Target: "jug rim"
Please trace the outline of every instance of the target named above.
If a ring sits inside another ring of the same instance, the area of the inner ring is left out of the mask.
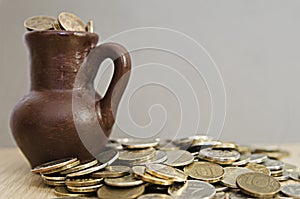
[[[53,35],[66,36],[70,36],[87,37],[89,36],[96,37],[94,36],[98,37],[98,34],[89,32],[79,31],[75,31],[57,30],[44,30],[40,31],[38,30],[33,30],[35,31],[25,32],[24,34],[25,36],[30,35]]]

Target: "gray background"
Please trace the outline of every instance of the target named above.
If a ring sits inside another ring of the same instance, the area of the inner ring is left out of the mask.
[[[209,53],[218,66],[225,85],[227,100],[226,120],[220,138],[245,143],[268,142],[275,143],[300,141],[300,104],[299,79],[300,65],[299,49],[300,39],[300,1],[253,0],[249,1],[217,1],[213,0],[205,1],[142,1],[138,0],[126,1],[32,1],[0,0],[0,91],[0,146],[15,146],[9,128],[9,116],[13,107],[17,102],[29,90],[29,69],[28,56],[23,40],[24,29],[23,22],[27,17],[40,14],[55,16],[62,11],[74,12],[86,21],[93,18],[96,31],[103,41],[111,36],[130,29],[145,27],[159,27],[171,29],[181,32],[191,37],[201,44]],[[127,105],[127,101],[120,104],[119,114],[117,118],[118,122],[113,131],[112,137],[134,136],[147,137],[153,136],[168,137],[192,135],[196,132],[207,132],[211,109],[208,92],[202,79],[194,75],[193,71],[189,69],[190,65],[175,56],[158,50],[145,49],[141,51],[132,52],[133,70],[129,86],[125,94],[130,100]],[[147,36],[140,37],[137,31],[134,36],[126,36],[115,40],[130,49],[131,46],[140,45],[144,37],[147,42],[162,42],[160,35],[154,35],[150,32]],[[202,53],[193,51],[189,43],[185,45],[176,40],[176,36],[168,38],[168,46],[178,46],[194,57]],[[152,62],[168,65],[168,70],[175,68],[187,78],[181,81],[178,77],[172,75],[166,76],[159,72],[159,65]],[[195,108],[188,89],[184,89],[187,80],[196,92],[196,101],[200,108],[201,119],[194,116],[198,113]],[[137,84],[146,78],[158,81],[163,79],[170,83],[165,87],[154,84],[147,85],[140,88]],[[97,83],[99,89],[102,93],[109,76],[102,67],[102,73],[105,78],[99,77]],[[167,88],[179,89],[178,93],[170,92]],[[182,111],[178,104],[181,100],[184,105]],[[126,114],[127,107],[130,111],[130,115]],[[137,67],[147,63],[147,67]],[[205,61],[196,64],[205,65]],[[134,92],[135,87],[140,89]],[[151,69],[148,73],[146,68]],[[130,116],[134,122],[129,120]]]

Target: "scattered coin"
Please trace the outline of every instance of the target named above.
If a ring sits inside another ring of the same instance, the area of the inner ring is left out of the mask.
[[[160,140],[158,146],[156,146],[156,148],[162,151],[174,150],[178,150],[180,149],[179,146],[175,145],[171,140]]]
[[[150,174],[164,179],[171,180],[179,182],[183,182],[187,180],[187,176],[180,170],[167,165],[159,164],[156,163],[152,164],[146,164],[146,172],[148,172]]]
[[[131,168],[127,166],[120,166],[114,165],[116,166],[107,166],[105,169],[105,170],[92,173],[91,176],[91,177],[100,178],[109,178],[122,177],[130,174]]]
[[[65,183],[67,186],[76,187],[83,187],[97,185],[102,183],[103,179],[104,178],[68,178],[70,179],[66,179]]]
[[[127,176],[116,178],[105,178],[105,180],[104,181],[106,185],[117,187],[128,187],[135,186],[143,184],[143,181],[136,178],[132,175],[127,175]]]
[[[67,189],[66,187],[55,187],[54,191],[55,195],[59,196],[74,197],[86,197],[91,196],[91,194],[85,193],[70,193]]]
[[[250,157],[249,163],[258,163],[258,164],[263,162],[264,160],[268,158],[267,155],[263,154],[251,154]]]
[[[220,142],[222,143],[212,146],[213,149],[225,149],[236,150],[238,149],[238,145],[236,143],[232,142]]]
[[[221,180],[224,176],[224,169],[220,166],[218,164],[207,162],[193,162],[193,163],[185,167],[184,168],[184,173],[192,178],[204,181],[211,183],[217,182]]]
[[[65,181],[63,180],[60,181],[52,180],[43,179],[43,182],[48,185],[51,186],[64,186],[65,185]]]
[[[119,160],[122,161],[128,162],[132,162],[148,160],[154,157],[155,155],[155,149],[153,148],[147,148],[149,149],[137,150],[125,150],[120,152]]]
[[[58,20],[60,25],[64,30],[71,31],[85,31],[85,24],[79,17],[72,13],[67,12],[63,12],[58,15]]]
[[[89,193],[96,192],[99,188],[103,186],[103,184],[99,184],[95,185],[89,186],[82,187],[84,186],[78,187],[67,186],[67,189],[72,192],[81,193]]]
[[[43,179],[57,181],[62,181],[66,180],[66,176],[61,175],[57,174],[54,174],[50,175],[52,174],[49,175],[41,174],[41,176]]]
[[[280,189],[281,185],[280,185],[279,181],[272,177],[265,174],[253,172],[251,173],[245,173],[238,176],[236,182],[237,185],[241,190],[243,192],[254,197],[272,197],[277,193],[281,190]]]
[[[232,163],[232,166],[242,166],[248,164],[248,163],[250,160],[250,155],[246,154],[244,154],[240,155],[240,158],[236,161]]]
[[[134,176],[139,179],[143,180],[143,181],[158,185],[169,185],[173,184],[173,182],[172,180],[168,180],[160,178],[158,178],[145,172],[145,166],[135,166],[131,168]]]
[[[139,197],[138,199],[172,199],[169,195],[156,193],[152,193],[154,194],[145,194]]]
[[[290,172],[289,172],[285,170],[284,170],[282,174],[283,175],[275,176],[274,177],[274,178],[281,182],[284,181],[288,180],[290,177]]]
[[[80,161],[78,160],[76,161],[71,163],[59,168],[54,169],[49,171],[41,172],[43,174],[49,174],[58,173],[62,171],[64,171],[68,169],[72,168],[80,164]]]
[[[24,25],[28,30],[34,30],[38,31],[49,30],[53,28],[53,24],[56,20],[55,18],[48,16],[34,16],[25,20]]]
[[[55,169],[60,168],[69,164],[73,164],[72,163],[77,161],[77,158],[63,158],[65,159],[56,160],[46,163],[43,164],[32,169],[31,171],[34,173],[38,173],[51,171]]]
[[[295,172],[299,171],[299,168],[296,166],[292,164],[286,163],[285,164],[284,169],[289,172]]]
[[[209,148],[204,149],[200,150],[199,154],[199,158],[215,162],[219,164],[231,164],[240,158],[240,154],[238,151],[234,150],[220,150]]]
[[[122,143],[123,147],[131,149],[142,149],[146,148],[153,147],[157,146],[159,142],[156,140],[139,139],[133,139]]]
[[[294,172],[289,172],[289,177],[292,179],[296,181],[300,181],[300,173],[296,171]]]
[[[97,159],[94,160],[85,162],[83,162],[79,165],[71,168],[64,171],[59,172],[64,175],[72,173],[83,170],[96,165],[98,163],[99,163]]]
[[[290,197],[295,198],[300,198],[300,184],[288,184],[290,185],[285,185],[281,187],[281,192]]]
[[[173,196],[178,199],[194,198],[209,199],[213,198],[213,197],[216,193],[215,187],[210,184],[209,183],[196,180],[189,180],[182,186],[174,185],[170,187],[169,186],[168,193],[172,196]]]
[[[272,170],[278,170],[283,169],[283,168],[285,164],[281,161],[267,158],[268,159],[266,159],[261,163],[269,169]]]
[[[110,165],[111,164],[118,159],[120,153],[119,152],[119,151],[113,148],[109,148],[102,152],[97,155],[96,154],[96,159],[101,163],[106,165]]]
[[[111,187],[103,185],[97,192],[98,196],[98,197],[102,199],[112,199],[112,198],[116,199],[120,198],[132,199],[136,198],[143,194],[145,187],[144,185],[141,185],[133,187],[125,187],[121,189],[119,188]]]
[[[166,151],[167,155],[167,160],[164,164],[175,167],[184,166],[190,164],[194,161],[194,157],[190,152],[182,150],[174,150],[170,151]]]
[[[225,173],[224,177],[221,181],[222,184],[230,188],[237,188],[236,184],[236,180],[238,176],[242,174],[247,173],[254,172],[251,170],[246,168],[236,167],[227,167],[225,168],[224,169]]]
[[[92,167],[87,168],[87,169],[72,173],[68,174],[67,175],[68,178],[78,177],[93,173],[94,172],[98,171],[106,167],[108,165],[106,164],[100,164],[100,163]]]
[[[222,192],[227,190],[228,188],[228,187],[223,185],[219,183],[214,183],[213,185],[215,188],[217,193],[218,192]]]
[[[248,164],[245,168],[252,170],[259,173],[263,173],[267,175],[271,175],[271,173],[269,169],[265,166],[261,164],[251,163],[252,164]]]

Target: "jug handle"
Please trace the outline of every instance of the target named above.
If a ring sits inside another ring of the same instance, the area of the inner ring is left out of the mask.
[[[106,93],[103,98],[96,101],[96,108],[99,119],[100,126],[105,130],[109,131],[112,127],[115,121],[114,117],[116,113],[119,103],[126,87],[129,79],[131,67],[131,59],[129,53],[124,47],[116,43],[104,43],[94,48],[89,54],[87,58],[86,64],[86,68],[89,72],[88,78],[90,85],[92,85],[102,62],[108,58],[112,60],[114,64],[114,70],[112,78]]]

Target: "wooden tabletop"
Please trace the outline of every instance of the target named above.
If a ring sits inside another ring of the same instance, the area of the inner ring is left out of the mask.
[[[36,174],[31,174],[29,165],[24,157],[21,153],[17,148],[0,148],[0,198],[10,199],[21,198],[27,199],[38,198],[54,198],[56,197],[51,187],[44,185],[40,176]],[[280,148],[287,150],[292,154],[287,158],[283,159],[284,162],[296,165],[300,168],[300,144],[294,143],[296,144],[284,144],[280,145]]]

